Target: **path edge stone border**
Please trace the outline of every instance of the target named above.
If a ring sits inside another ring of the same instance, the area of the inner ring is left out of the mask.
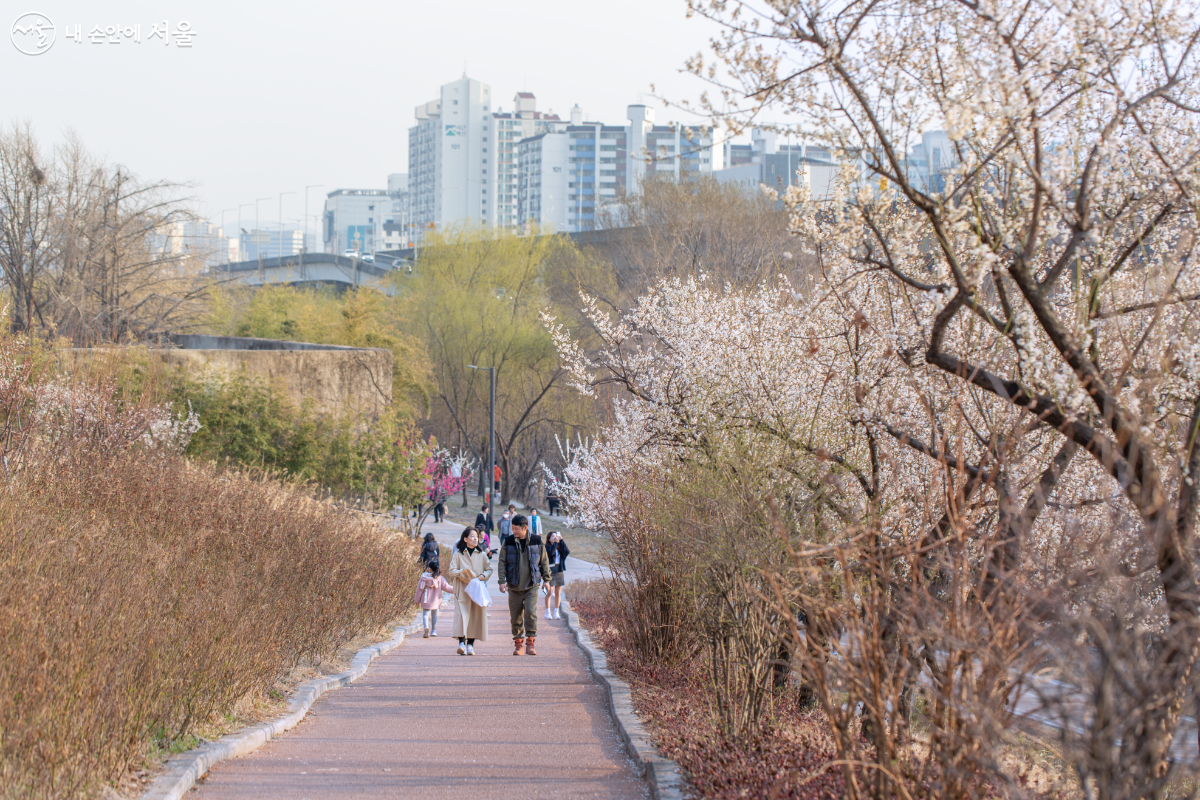
[[[291,696],[288,713],[273,720],[248,726],[169,759],[164,764],[164,770],[137,800],[181,800],[204,775],[217,763],[247,754],[296,726],[307,714],[316,700],[327,691],[351,684],[365,674],[370,664],[378,657],[400,646],[408,635],[422,629],[419,614],[417,621],[395,628],[391,638],[359,650],[353,658],[349,670],[300,684]]]
[[[683,800],[686,781],[682,770],[676,762],[660,754],[646,728],[634,710],[629,685],[608,669],[606,653],[594,643],[590,634],[573,613],[568,600],[562,600],[562,616],[578,645],[588,656],[592,672],[605,689],[612,715],[630,756],[640,765],[654,800]]]

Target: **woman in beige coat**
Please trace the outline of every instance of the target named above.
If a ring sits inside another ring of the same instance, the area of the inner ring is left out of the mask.
[[[455,547],[448,573],[452,581],[455,604],[455,615],[452,635],[458,638],[459,644],[457,651],[459,655],[474,655],[474,641],[487,641],[487,622],[486,609],[477,605],[471,600],[466,591],[467,584],[475,577],[486,584],[493,571],[485,551],[479,544],[478,533],[475,528],[466,528]]]

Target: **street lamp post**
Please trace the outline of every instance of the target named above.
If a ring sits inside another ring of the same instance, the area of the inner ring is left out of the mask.
[[[280,192],[279,195],[278,218],[278,234],[279,250],[278,255],[281,260],[283,257],[283,243],[282,239],[283,231],[282,204],[282,196],[294,194],[297,192]],[[282,266],[282,261],[280,263]]]
[[[244,232],[244,228],[242,220],[242,210],[245,206],[254,205],[251,203],[244,204],[240,204],[238,209],[239,219],[239,261],[245,261],[245,254],[241,245],[241,237]]]
[[[225,255],[225,264],[229,264],[229,257],[228,238],[226,235],[225,216],[226,212],[237,211],[240,213],[240,209],[225,209],[221,211],[222,218],[221,235],[226,238]]]
[[[261,231],[259,217],[259,204],[263,201],[267,201],[271,198],[264,198],[256,199],[255,204],[256,218],[254,235],[255,239],[256,258],[258,263],[260,282],[265,285],[265,279],[263,275],[263,271],[261,249]]]
[[[490,371],[490,400],[489,423],[489,443],[488,452],[489,464],[486,476],[488,492],[488,514],[492,517],[494,500],[495,442],[495,420],[496,386],[495,367],[481,367],[473,365],[467,365],[472,369]]]
[[[307,229],[309,218],[309,190],[312,188],[320,188],[324,185],[307,185],[305,188],[305,213],[303,226],[304,228],[304,239],[302,245],[300,257],[300,266],[301,280],[307,280],[304,265],[304,256],[307,250]]]

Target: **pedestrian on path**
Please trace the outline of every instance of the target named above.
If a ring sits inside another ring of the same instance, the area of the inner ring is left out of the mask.
[[[535,642],[537,627],[536,607],[539,577],[541,588],[548,593],[551,576],[547,555],[540,536],[530,533],[529,522],[524,515],[516,515],[512,521],[513,535],[506,538],[501,544],[498,577],[500,591],[507,594],[514,645],[514,655],[536,655]]]
[[[433,532],[425,533],[419,558],[421,563],[427,565],[431,562],[436,562],[440,560],[440,551]]]
[[[434,519],[435,524],[443,522],[445,512],[444,499],[437,502],[433,509]]]
[[[512,534],[511,520],[516,513],[515,506],[510,504],[503,514],[501,519],[498,524],[498,529],[501,543],[508,536]]]
[[[495,530],[488,505],[484,504],[477,515],[474,526],[478,530],[482,532],[492,532]]]
[[[538,515],[538,510],[532,507],[529,519],[529,527],[530,533],[540,536],[543,534],[542,525],[542,520]]]
[[[452,592],[453,588],[449,585],[441,574],[438,560],[434,560],[428,563],[426,572],[419,579],[416,593],[418,602],[422,609],[423,624],[424,630],[423,638],[437,637],[436,627],[438,613],[444,592]]]
[[[560,532],[552,531],[547,538],[547,550],[551,576],[550,591],[546,599],[546,619],[560,619],[560,609],[563,588],[565,584],[565,567],[566,559],[570,552]]]
[[[473,646],[476,640],[487,641],[487,623],[486,610],[477,604],[468,596],[467,586],[473,578],[477,578],[484,583],[491,577],[492,569],[485,552],[479,545],[479,536],[475,528],[469,526],[461,534],[452,557],[449,574],[453,581],[453,590],[455,598],[455,617],[453,636],[458,637],[459,645],[457,651],[459,655],[475,655]]]

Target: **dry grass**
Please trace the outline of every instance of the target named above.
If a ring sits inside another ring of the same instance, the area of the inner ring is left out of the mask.
[[[69,403],[43,414],[48,377],[37,370],[32,345],[0,341],[0,438],[7,474],[0,506],[0,798],[88,797],[113,791],[158,756],[185,749],[242,722],[275,714],[287,689],[308,671],[324,668],[345,643],[378,630],[412,608],[411,592],[417,575],[414,545],[359,517],[316,502],[276,484],[223,474],[144,443],[147,400],[119,397],[96,419],[79,421]],[[74,387],[101,395],[112,387]]]

